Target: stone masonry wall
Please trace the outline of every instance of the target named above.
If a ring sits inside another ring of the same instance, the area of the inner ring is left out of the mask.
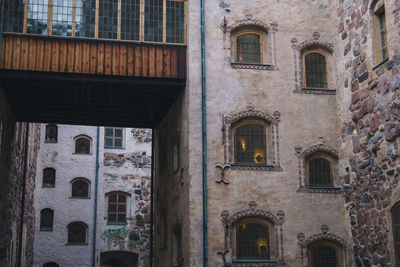
[[[339,60],[342,64],[337,77],[341,82],[339,87],[343,88],[338,95],[338,112],[341,128],[342,152],[341,173],[346,175],[345,196],[346,208],[351,228],[354,258],[357,266],[394,266],[394,247],[392,238],[391,209],[395,203],[400,200],[399,176],[400,172],[400,73],[399,27],[400,17],[400,0],[385,1],[385,8],[388,42],[389,59],[378,66],[373,61],[373,37],[371,1],[365,0],[341,0],[336,3],[339,35],[337,43]]]

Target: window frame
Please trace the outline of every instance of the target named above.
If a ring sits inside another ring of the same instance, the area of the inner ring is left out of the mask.
[[[270,225],[266,223],[262,220],[254,218],[245,218],[241,220],[237,222],[236,222],[234,227],[235,229],[235,254],[235,259],[238,260],[254,260],[252,259],[259,260],[271,260],[271,232],[270,228],[271,229]],[[268,253],[267,257],[240,257],[238,256],[239,252],[239,226],[243,225],[244,224],[249,224],[249,223],[253,224],[257,224],[262,226],[266,228],[267,245]]]
[[[324,241],[320,242],[311,243],[308,248],[310,257],[309,258],[310,263],[310,267],[314,267],[314,250],[320,247],[324,247],[322,246],[328,247],[334,250],[336,254],[336,267],[339,267],[340,265],[340,257],[339,253],[340,253],[339,249],[337,246],[330,242]]]
[[[256,64],[262,65],[263,63],[263,54],[264,56],[263,49],[263,37],[261,33],[256,31],[238,31],[234,36],[234,56],[235,60],[234,60],[236,64],[249,64],[249,65],[253,64],[258,65]],[[243,35],[250,35],[252,34],[256,35],[259,37],[260,43],[260,51],[259,58],[260,56],[260,61],[259,63],[243,62],[239,62],[237,59],[237,38]]]
[[[84,135],[79,135],[74,138],[74,153],[72,154],[83,155],[88,155],[92,154],[92,138],[88,137],[90,136]],[[82,139],[85,139],[89,141],[89,151],[90,152],[84,153],[77,152],[76,147],[77,149],[77,141]]]
[[[40,210],[40,216],[39,227],[39,231],[53,231],[54,225],[54,210],[50,208],[45,208]],[[44,217],[43,213],[47,211],[50,211],[51,217],[51,227],[49,227],[43,226],[44,222],[43,223]]]
[[[73,199],[90,199],[91,197],[91,184],[89,180],[83,177],[79,177],[72,179],[70,183],[71,188],[70,193],[71,191],[71,195],[70,198]],[[87,196],[73,196],[73,184],[76,182],[85,182],[87,185]]]
[[[187,0],[162,0],[162,8],[163,10],[161,14],[162,18],[162,42],[146,41],[145,38],[145,12],[145,0],[138,1],[139,7],[139,40],[121,39],[121,23],[122,19],[121,10],[123,0],[118,0],[117,9],[117,39],[109,38],[98,38],[99,34],[100,0],[96,0],[94,32],[94,37],[86,36],[83,37],[75,35],[76,29],[76,13],[77,5],[76,1],[72,1],[72,7],[67,7],[72,9],[72,13],[66,16],[72,15],[72,20],[71,24],[72,29],[71,36],[55,35],[52,34],[53,20],[52,21],[53,13],[53,0],[48,0],[47,7],[47,21],[46,34],[42,34],[28,33],[41,36],[51,36],[65,38],[81,38],[90,39],[109,40],[133,42],[158,43],[187,46]],[[167,42],[167,1],[172,2],[184,2],[184,22],[183,43]],[[23,25],[22,32],[16,31],[18,33],[27,34],[28,8],[30,0],[26,0],[24,4],[23,21]],[[11,15],[6,14],[6,18]],[[14,1],[12,0],[4,0],[7,1]]]
[[[303,88],[306,89],[329,89],[330,87],[329,67],[328,57],[326,53],[320,50],[317,50],[313,49],[311,50],[307,50],[302,53],[302,62],[303,82]],[[311,54],[314,53],[322,55],[325,59],[325,65],[326,79],[327,87],[308,87],[307,84],[307,77],[306,72],[307,74],[306,64],[306,60],[305,60],[307,55]]]
[[[108,127],[104,127],[104,148],[107,149],[124,149],[125,147],[125,128]],[[117,138],[115,135],[115,130],[119,129],[118,130],[120,129],[122,133],[122,137],[118,137],[118,139],[121,139],[121,147],[116,147],[115,145],[115,141]],[[113,133],[113,134],[111,137],[106,135],[106,130],[108,129],[112,129]],[[112,146],[108,146],[106,145],[106,141],[107,139],[111,139],[113,144]]]
[[[42,170],[42,188],[55,188],[56,178],[56,169],[51,167],[47,167]],[[53,186],[45,186],[44,182],[45,176],[46,169],[47,170],[52,170],[54,173],[54,178],[53,176],[54,181]]]
[[[306,157],[306,168],[307,182],[307,186],[310,188],[329,188],[334,187],[334,183],[333,181],[334,177],[333,166],[333,162],[332,158],[326,155],[316,152]],[[321,185],[311,184],[310,179],[310,164],[311,160],[316,159],[318,158],[321,158],[328,161],[330,165],[330,184],[328,185]]]
[[[79,221],[75,221],[70,223],[66,226],[67,228],[67,240],[66,244],[69,245],[87,245],[88,243],[88,225],[86,223]],[[85,231],[85,238],[84,242],[70,242],[69,238],[70,236],[70,227],[77,224],[78,224],[84,227]]]
[[[106,209],[106,213],[107,225],[126,225],[128,220],[128,207],[129,201],[128,201],[131,196],[129,193],[118,191],[112,191],[114,192],[110,192],[106,193],[106,204],[107,208]],[[125,196],[125,213],[124,211],[125,216],[125,220],[123,221],[118,221],[118,216],[120,213],[123,214],[123,212],[119,212],[119,196],[121,195]],[[110,212],[109,208],[110,202],[110,196],[113,196],[111,195],[116,195],[116,200],[114,204],[116,206],[115,211],[116,212]],[[110,221],[110,215],[111,213],[116,215],[115,216],[116,220],[114,221]]]
[[[387,33],[388,35],[387,26],[387,13],[385,9],[385,0],[376,0],[371,2],[370,8],[370,12],[371,20],[370,24],[371,32],[372,47],[373,63],[374,64],[372,68],[373,70],[385,62],[389,60],[389,50],[387,40]],[[382,35],[381,18],[382,14],[385,18],[385,27],[383,27],[383,30],[386,31],[386,39],[385,41],[386,45],[385,48],[382,41],[383,37]],[[387,56],[385,59],[383,50],[386,48],[386,52]]]
[[[57,143],[58,141],[58,126],[55,124],[47,124],[45,127],[45,143]],[[47,130],[51,127],[55,127],[55,136],[54,140],[53,140],[48,137],[48,134],[49,130]]]

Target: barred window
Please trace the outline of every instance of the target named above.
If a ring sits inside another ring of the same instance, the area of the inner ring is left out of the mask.
[[[144,15],[145,23],[144,40],[147,41],[158,42],[162,42],[163,34],[163,0],[146,0],[145,3],[145,17]]]
[[[392,209],[392,215],[393,235],[394,249],[395,255],[395,261],[396,267],[399,263],[400,265],[400,202],[396,204],[395,205]]]
[[[48,124],[50,125],[46,125],[45,140],[45,142],[50,142],[54,143],[57,142],[58,136],[58,129],[57,125],[53,124]]]
[[[91,140],[87,137],[80,137],[75,140],[75,153],[78,154],[90,154],[90,152]]]
[[[123,128],[112,128],[106,127],[105,130],[105,148],[122,148],[123,146]]]
[[[111,193],[107,195],[108,197],[108,223],[125,223],[126,221],[126,210],[128,194],[120,192],[116,192],[118,193]]]
[[[46,208],[46,209],[41,210],[40,215],[40,230],[44,230],[49,231],[53,230],[53,223],[54,211],[50,209]]]
[[[166,17],[166,43],[185,43],[185,26],[186,16],[185,12],[186,8],[185,7],[186,4],[183,0],[179,1],[173,0],[169,1],[167,0],[166,3],[167,14]]]
[[[308,165],[309,185],[312,186],[331,186],[333,185],[332,180],[332,169],[331,162],[329,159],[319,156],[315,156],[317,157],[312,157],[307,160]]]
[[[47,188],[51,188],[55,187],[55,180],[56,170],[53,168],[45,168],[43,171],[43,176],[42,187]]]
[[[1,1],[5,1],[5,7],[4,5],[5,13],[4,11],[3,31],[8,32],[16,32],[21,33],[23,32],[24,20],[24,15],[25,1],[27,0],[17,0],[9,1],[3,0]]]
[[[270,257],[269,230],[267,225],[254,222],[245,222],[237,225],[237,258],[240,259],[269,259]]]
[[[382,61],[386,60],[388,57],[387,40],[387,36],[386,19],[384,7],[383,7],[381,12],[377,14],[379,22],[379,26],[380,46],[382,58]]]
[[[89,196],[89,185],[91,183],[87,180],[83,178],[77,178],[73,180],[71,184],[72,190],[71,190],[72,192],[71,196],[77,198],[88,198]]]
[[[98,36],[99,38],[110,39],[117,39],[118,15],[118,0],[100,0],[99,3],[100,7],[99,8],[99,23]]]
[[[140,0],[122,0],[121,15],[121,40],[139,40],[140,28]]]
[[[314,267],[337,267],[338,262],[337,259],[337,253],[336,249],[330,246],[326,245],[320,245],[311,249],[311,266]]]
[[[68,244],[84,244],[88,241],[86,241],[87,237],[87,225],[81,222],[72,222],[74,223],[70,223],[67,227],[68,231]]]
[[[257,124],[250,124],[239,125],[235,130],[235,163],[254,164],[265,164],[266,162],[265,158],[266,154],[266,129],[265,125]]]
[[[309,53],[305,53],[304,56],[305,79],[305,87],[310,88],[328,88],[327,69],[327,64],[325,55],[320,52],[314,51],[310,51]]]
[[[236,50],[236,63],[251,63],[260,64],[262,63],[261,56],[261,49],[262,45],[261,36],[257,33],[245,33],[237,36],[235,40]]]

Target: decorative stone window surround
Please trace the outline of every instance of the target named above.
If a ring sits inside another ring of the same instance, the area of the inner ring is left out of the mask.
[[[230,25],[229,26],[225,17],[221,27],[224,34],[224,43],[225,57],[233,69],[245,69],[268,70],[273,71],[280,70],[277,66],[276,43],[276,39],[275,35],[278,30],[278,24],[275,22],[268,24],[260,20],[253,19],[250,14],[246,19],[238,21]],[[236,63],[235,55],[235,40],[237,33],[256,32],[260,34],[264,43],[264,48],[261,56],[263,64]]]
[[[306,158],[314,154],[321,152],[328,154],[332,159],[338,159],[338,154],[337,150],[330,146],[325,144],[323,140],[323,143],[316,144],[303,151],[302,147],[300,146],[295,147],[296,156],[298,157],[299,183],[299,188],[296,192],[317,193],[323,193],[338,194],[342,192],[342,188],[335,185],[336,172],[333,171],[332,179],[333,181],[333,186],[324,188],[307,188],[308,182],[306,163]],[[333,162],[331,162],[331,168],[335,168]]]
[[[295,88],[294,93],[307,94],[330,95],[334,95],[336,92],[336,90],[331,88],[304,88],[304,67],[303,63],[304,61],[303,54],[311,50],[315,50],[319,53],[326,55],[327,67],[327,72],[328,86],[334,85],[329,77],[333,77],[332,73],[330,73],[332,61],[332,55],[334,51],[333,44],[319,40],[320,36],[319,32],[314,32],[313,39],[308,40],[298,43],[298,41],[295,37],[291,41],[291,46],[294,51],[294,60],[295,82]]]
[[[224,252],[217,251],[217,254],[222,256],[224,261],[225,266],[242,267],[242,266],[263,267],[272,266],[274,267],[285,266],[283,257],[284,253],[283,242],[283,230],[282,226],[285,220],[285,213],[281,210],[275,215],[264,209],[257,208],[257,204],[254,200],[249,203],[249,208],[244,210],[239,210],[229,217],[229,212],[225,210],[221,212],[221,220],[223,224],[225,233],[224,244]],[[235,232],[237,223],[248,220],[248,219],[261,221],[269,226],[269,228],[271,259],[265,260],[261,260],[257,262],[242,260],[236,260],[236,234]]]
[[[274,171],[282,171],[280,166],[279,147],[279,135],[278,124],[280,120],[280,112],[275,111],[272,117],[263,111],[255,110],[253,105],[249,103],[247,111],[243,111],[235,114],[222,116],[222,140],[224,147],[224,164],[216,164],[216,167],[220,167],[222,171],[228,168],[235,170],[251,170]],[[236,123],[247,120],[252,121],[259,121],[266,125],[268,130],[266,138],[267,140],[267,152],[266,158],[268,163],[258,166],[242,164],[235,164],[234,145],[234,134],[233,127]],[[219,182],[230,183],[224,179],[223,179]],[[268,150],[268,142],[270,146]]]
[[[310,250],[313,245],[320,243],[329,244],[329,246],[334,247],[337,252],[338,267],[342,267],[347,266],[346,261],[347,263],[347,256],[346,241],[339,236],[332,233],[328,233],[330,228],[326,225],[321,225],[321,233],[317,234],[311,236],[306,239],[304,234],[300,232],[297,236],[298,244],[300,247],[301,251],[302,267],[306,267],[311,266]]]

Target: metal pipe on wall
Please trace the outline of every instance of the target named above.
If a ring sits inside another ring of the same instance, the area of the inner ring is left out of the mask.
[[[97,127],[96,149],[96,153],[95,176],[94,200],[94,206],[93,221],[92,246],[92,267],[96,267],[96,241],[97,221],[97,208],[98,188],[98,183],[99,163],[99,137],[100,127]]]

